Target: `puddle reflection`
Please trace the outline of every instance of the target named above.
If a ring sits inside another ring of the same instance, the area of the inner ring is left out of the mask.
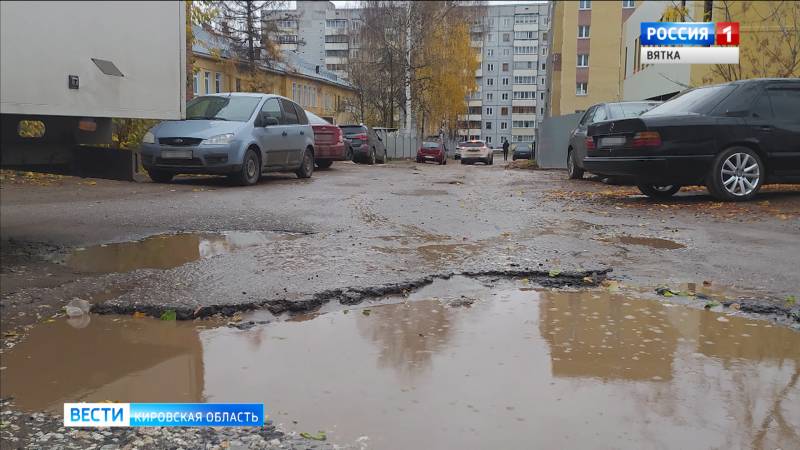
[[[335,443],[350,443],[367,434],[371,448],[710,448],[791,448],[797,441],[800,424],[800,333],[767,323],[601,292],[534,291],[517,284],[491,289],[474,280],[457,277],[427,286],[399,303],[337,312],[301,316],[244,331],[230,328],[200,329],[191,324],[97,317],[84,329],[76,330],[63,323],[39,326],[30,337],[4,356],[3,396],[14,395],[21,407],[36,409],[50,407],[58,410],[65,400],[264,402],[272,419],[298,431],[325,430]],[[468,307],[446,306],[463,297],[477,300]]]
[[[99,273],[126,272],[143,268],[166,269],[177,267],[186,263],[227,253],[243,248],[259,245],[279,239],[291,238],[291,235],[269,232],[227,232],[225,233],[190,233],[157,235],[138,241],[106,244],[75,250],[66,257],[64,263],[69,267],[80,272]]]

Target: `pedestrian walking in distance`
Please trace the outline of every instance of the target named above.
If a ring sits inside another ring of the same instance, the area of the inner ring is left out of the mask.
[[[509,148],[509,143],[506,139],[503,143],[502,150],[503,148],[503,153],[504,161],[507,161]]]

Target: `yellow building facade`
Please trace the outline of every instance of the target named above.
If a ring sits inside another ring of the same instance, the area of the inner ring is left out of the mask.
[[[620,74],[620,53],[622,24],[633,12],[637,2],[633,1],[559,1],[553,3],[551,30],[552,37],[549,78],[550,92],[547,107],[549,116],[557,116],[583,111],[593,104],[619,99],[621,95],[619,82]]]
[[[278,94],[293,100],[307,110],[335,124],[352,123],[354,117],[348,110],[348,106],[354,103],[355,90],[347,84],[323,69],[312,68],[292,55],[285,54],[283,61],[277,63],[271,68],[261,66],[251,71],[245,64],[232,58],[224,48],[224,38],[197,28],[195,30],[196,42],[192,49],[193,59],[193,69],[192,90],[195,96],[223,92],[261,92]]]

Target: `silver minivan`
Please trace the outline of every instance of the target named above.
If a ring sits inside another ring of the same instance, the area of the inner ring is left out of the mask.
[[[303,108],[288,99],[277,95],[250,93],[221,93],[197,97],[186,103],[186,120],[161,122],[146,133],[140,146],[141,162],[152,179],[157,182],[169,182],[176,174],[225,174],[240,185],[251,185],[257,182],[263,172],[278,171],[295,172],[299,178],[307,178],[312,175],[314,167],[314,134]]]

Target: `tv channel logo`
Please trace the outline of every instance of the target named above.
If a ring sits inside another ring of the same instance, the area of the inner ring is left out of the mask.
[[[641,49],[640,59],[643,64],[739,64],[739,22],[641,22],[640,27],[640,37]]]
[[[203,427],[212,426],[235,427],[262,427],[265,419],[264,404],[222,403],[64,403],[64,427],[125,427],[188,426]]]

